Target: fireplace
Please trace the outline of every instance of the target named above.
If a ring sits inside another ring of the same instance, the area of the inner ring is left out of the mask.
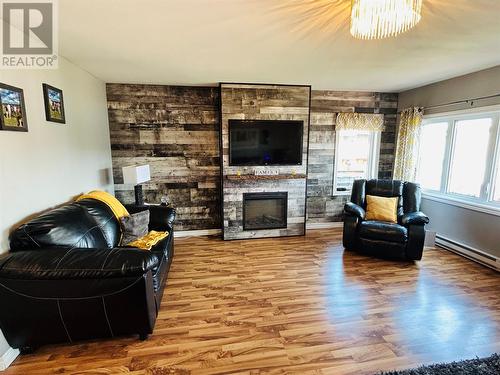
[[[274,229],[283,228],[287,228],[287,210],[288,192],[274,192],[270,193],[243,193],[243,230]]]

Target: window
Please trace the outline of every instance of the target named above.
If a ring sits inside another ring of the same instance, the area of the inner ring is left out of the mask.
[[[445,196],[454,200],[463,201],[469,204],[492,205],[500,209],[500,175],[498,171],[500,164],[500,136],[499,131],[500,111],[469,114],[461,114],[439,117],[425,118],[422,130],[417,175],[417,179],[421,184],[424,191],[432,195]]]
[[[435,123],[430,123],[425,126],[423,126],[421,134],[421,147],[417,178],[424,189],[439,190],[441,185],[443,170],[443,164],[445,156],[448,127],[448,122],[437,122]]]
[[[449,192],[466,195],[479,198],[485,181],[485,176],[487,165],[488,148],[492,118],[477,118],[479,119],[455,121],[455,132],[453,152],[451,159],[451,168],[449,182]]]
[[[336,154],[334,177],[334,192],[340,193],[350,191],[352,184],[355,179],[370,178],[376,177],[377,172],[378,156],[380,145],[380,132],[359,130],[343,130],[336,133]]]

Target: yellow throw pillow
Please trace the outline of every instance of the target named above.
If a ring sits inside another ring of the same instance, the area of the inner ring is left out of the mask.
[[[381,197],[377,196],[367,195],[366,198],[367,199],[366,220],[371,220],[384,221],[393,223],[397,223],[397,213],[398,197]]]
[[[160,241],[168,236],[170,234],[167,232],[160,232],[151,230],[149,233],[142,237],[138,239],[127,244],[126,246],[135,247],[144,250],[149,250]]]

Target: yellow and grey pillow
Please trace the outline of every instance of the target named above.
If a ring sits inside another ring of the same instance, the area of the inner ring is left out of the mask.
[[[150,210],[144,210],[121,218],[120,222],[122,229],[122,233],[121,246],[126,246],[131,242],[135,241],[144,236],[147,235],[150,218]]]

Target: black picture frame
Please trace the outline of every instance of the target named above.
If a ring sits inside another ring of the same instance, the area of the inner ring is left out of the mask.
[[[23,89],[2,83],[0,83],[0,130],[27,132],[28,128]],[[16,121],[16,125],[12,123]]]
[[[48,84],[43,83],[42,85],[43,89],[44,103],[46,120],[52,122],[66,124],[65,117],[63,93],[62,90]],[[54,100],[55,97],[58,100]]]

